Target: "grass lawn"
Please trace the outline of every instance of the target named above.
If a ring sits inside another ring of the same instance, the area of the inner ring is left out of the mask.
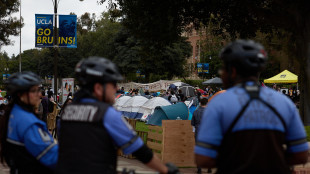
[[[4,97],[6,94],[6,92],[4,91],[1,92],[2,97]]]
[[[145,132],[149,131],[148,128],[148,126],[144,123],[146,122],[137,121],[136,124],[136,130],[139,131],[145,131]]]
[[[307,135],[307,140],[309,143],[310,139],[310,126],[305,126],[305,130]]]

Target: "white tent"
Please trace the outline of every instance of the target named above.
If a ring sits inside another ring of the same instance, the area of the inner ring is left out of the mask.
[[[148,116],[149,115],[153,113],[155,108],[155,107],[160,106],[164,106],[171,105],[171,103],[167,100],[161,97],[155,97],[149,100],[142,106],[140,108],[138,112],[138,113],[142,113],[138,115],[141,115],[142,114],[141,120],[144,121],[145,121]],[[138,119],[140,119],[139,117]]]
[[[115,109],[120,110],[123,105],[132,97],[128,96],[123,96],[119,98],[118,98],[115,103],[114,106]]]
[[[176,83],[171,83],[173,84],[177,87],[187,86],[191,86],[189,84],[182,82],[174,82]]]
[[[141,106],[149,100],[145,97],[141,96],[135,96],[131,98],[126,102],[126,103],[121,106],[120,111],[124,111],[124,115],[129,117],[130,118],[134,118],[135,116],[138,112]]]

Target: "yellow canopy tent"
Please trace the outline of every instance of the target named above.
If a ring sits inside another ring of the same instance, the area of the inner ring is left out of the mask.
[[[294,74],[287,70],[284,70],[284,71],[278,74],[273,77],[264,80],[264,83],[297,83],[298,81],[298,76]]]

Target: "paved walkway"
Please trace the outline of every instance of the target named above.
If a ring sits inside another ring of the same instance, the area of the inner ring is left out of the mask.
[[[122,157],[118,157],[118,162],[117,171],[120,172],[124,170],[122,169],[126,169],[128,171],[134,169],[136,173],[137,174],[156,174],[158,173],[151,169],[150,169],[139,161],[135,159],[129,159]],[[196,173],[196,168],[181,168],[180,170],[182,174],[192,174]],[[4,166],[1,163],[0,165],[0,174],[9,174],[9,168]],[[207,171],[206,169],[202,169],[203,173],[207,173]]]
[[[150,169],[144,165],[139,161],[135,159],[129,159],[122,157],[118,157],[118,164],[117,168],[118,172],[121,172],[124,168],[128,170],[126,171],[134,169],[137,174],[156,174],[158,173]],[[299,165],[294,167],[294,174],[310,174],[310,162],[306,163],[308,164],[303,165]],[[195,174],[196,172],[196,168],[180,168],[181,173],[184,174]],[[0,174],[9,174],[9,168],[6,167],[1,164],[0,165]],[[207,174],[207,169],[203,169],[202,172],[203,174]],[[215,170],[212,170],[212,173],[215,173]]]
[[[117,169],[119,173],[120,172],[125,168],[127,169],[127,171],[131,169],[134,169],[137,174],[156,174],[157,172],[153,171],[155,170],[150,169],[139,161],[135,159],[129,159],[122,157],[118,157],[118,165]],[[180,168],[181,173],[184,174],[195,174],[197,170],[196,168]],[[207,174],[207,169],[203,169],[202,172]],[[214,172],[216,171],[214,170],[213,170]]]

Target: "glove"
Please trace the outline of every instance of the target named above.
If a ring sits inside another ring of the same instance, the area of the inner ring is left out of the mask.
[[[168,170],[168,174],[180,174],[180,172],[177,166],[176,166],[172,163],[166,163],[165,165],[167,166]]]

